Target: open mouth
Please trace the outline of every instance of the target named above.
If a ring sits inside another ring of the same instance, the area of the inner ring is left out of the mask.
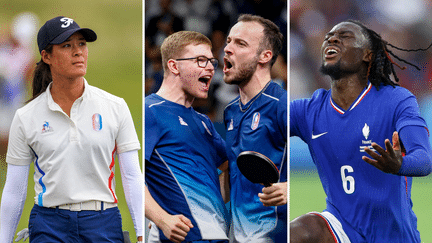
[[[324,52],[325,56],[325,58],[331,58],[335,56],[339,53],[339,49],[335,47],[327,47]]]
[[[203,86],[202,87],[203,91],[207,91],[206,92],[209,90],[210,82],[212,78],[212,76],[208,75],[200,77],[199,77],[198,81],[201,82]]]
[[[222,71],[226,72],[233,67],[233,64],[226,58],[224,58],[224,70]]]
[[[203,83],[207,85],[210,83],[212,77],[210,76],[203,76],[198,79],[198,80]]]

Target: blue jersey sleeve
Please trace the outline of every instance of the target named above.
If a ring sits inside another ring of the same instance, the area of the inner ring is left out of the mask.
[[[158,125],[157,124],[157,120],[152,111],[149,107],[146,106],[145,109],[145,158],[146,160],[150,160],[150,158],[155,147],[159,139],[160,134],[161,132]]]
[[[397,118],[396,123],[396,130],[399,131],[399,137],[406,150],[406,155],[403,160],[402,166],[398,174],[405,176],[425,176],[431,173],[431,150],[428,135],[427,126],[425,120],[421,117],[419,107],[416,98],[412,93],[405,89],[395,89],[393,97],[397,102],[395,113]]]
[[[402,165],[397,175],[408,176],[425,176],[431,173],[432,167],[432,153],[428,137],[428,131],[425,127],[419,126],[404,126],[399,133],[400,138],[406,150],[406,155],[403,159]]]
[[[227,154],[226,151],[226,145],[225,141],[216,130],[213,124],[209,118],[207,116],[207,120],[206,121],[212,133],[214,138],[213,143],[215,147],[217,153],[220,158],[220,160],[219,161],[215,161],[215,166],[218,167],[224,162],[228,160]]]
[[[421,126],[426,127],[426,123],[424,119],[420,116],[420,112],[418,104],[415,96],[411,94],[408,90],[403,89],[399,89],[395,91],[394,98],[398,101],[395,112],[397,119],[396,124],[396,128],[399,132],[404,126],[412,125],[417,126]]]
[[[306,142],[302,133],[305,127],[306,127],[305,116],[305,104],[307,100],[305,99],[297,99],[299,100],[294,100],[290,102],[290,136],[297,136],[301,138],[302,140]]]
[[[284,93],[280,99],[277,111],[277,115],[278,119],[277,119],[279,127],[280,130],[285,140],[287,140],[287,97],[287,93]]]

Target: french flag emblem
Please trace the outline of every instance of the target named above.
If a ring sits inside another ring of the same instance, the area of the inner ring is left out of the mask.
[[[258,127],[260,119],[260,114],[259,112],[255,112],[253,115],[252,123],[251,128],[253,130],[254,130]]]
[[[93,130],[98,131],[100,131],[102,128],[102,118],[100,114],[96,113],[92,116],[92,124]]]

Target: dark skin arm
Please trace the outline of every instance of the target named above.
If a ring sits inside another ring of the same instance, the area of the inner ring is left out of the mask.
[[[375,143],[372,143],[372,147],[379,153],[377,153],[368,148],[365,148],[365,152],[372,157],[372,159],[366,156],[361,157],[363,160],[379,169],[384,172],[394,174],[398,173],[402,165],[403,160],[399,138],[398,132],[394,131],[392,138],[393,146],[387,138],[385,141],[385,145],[386,149],[385,151],[382,147]]]
[[[290,222],[290,243],[315,243],[313,242],[322,243],[334,243],[335,241],[332,234],[329,229],[325,220],[321,217],[315,214],[306,214],[297,218]]]

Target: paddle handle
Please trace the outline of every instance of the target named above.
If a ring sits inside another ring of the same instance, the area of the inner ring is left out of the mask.
[[[269,187],[273,184],[271,183],[267,182],[263,184],[265,188],[266,187]]]

